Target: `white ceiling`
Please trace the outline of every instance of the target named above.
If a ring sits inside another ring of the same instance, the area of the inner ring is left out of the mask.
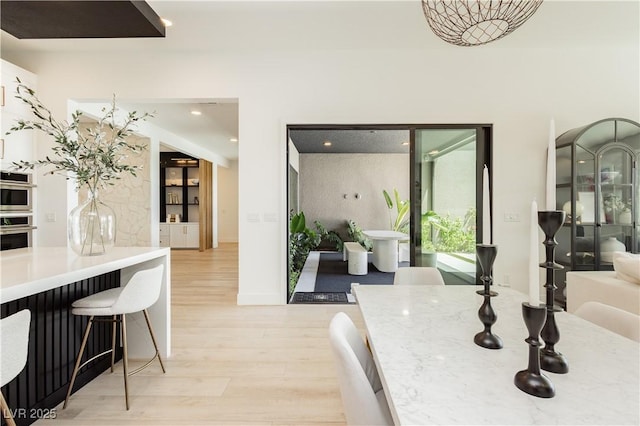
[[[420,0],[401,0],[379,1],[353,0],[226,1],[210,0],[188,1],[147,0],[160,16],[171,20],[175,24],[167,29],[166,38],[112,39],[18,40],[2,31],[2,50],[78,51],[95,50],[114,51],[144,51],[162,52],[168,50],[186,51],[300,49],[332,48],[341,49],[383,48],[466,49],[445,43],[432,33],[424,19]],[[546,0],[532,17],[520,28],[506,37],[490,44],[474,48],[531,48],[556,47],[560,44],[586,47],[605,44],[637,44],[639,33],[640,6],[638,0]]]
[[[271,1],[219,1],[215,0],[181,1],[149,0],[150,4],[159,15],[173,22],[164,39],[129,39],[19,40],[2,31],[0,38],[3,58],[12,52],[93,51],[145,51],[159,54],[170,50],[212,53],[228,50],[255,51],[301,49],[424,49],[446,49],[455,54],[463,54],[465,49],[505,48],[510,49],[556,48],[560,46],[588,48],[595,45],[637,45],[640,34],[640,1],[570,1],[546,0],[538,10],[523,26],[504,38],[484,46],[474,47],[458,47],[447,44],[433,34],[426,23],[419,0],[370,1],[362,0],[313,1],[309,0]],[[229,138],[238,137],[238,102],[232,99],[191,99],[169,104],[158,99],[129,105],[140,110],[157,112],[154,121],[171,132],[213,149],[226,158],[237,158],[237,144],[229,144]],[[192,107],[199,107],[204,114],[198,118],[188,113]]]
[[[234,99],[186,99],[178,101],[174,99],[169,102],[157,100],[142,102],[118,102],[119,106],[128,111],[148,112],[154,114],[147,121],[196,144],[207,148],[228,159],[236,159],[238,155],[238,102]],[[193,115],[191,111],[199,111],[202,115]]]

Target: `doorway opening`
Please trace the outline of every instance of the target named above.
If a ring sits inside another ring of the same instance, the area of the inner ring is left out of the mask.
[[[365,236],[371,230],[394,230],[407,234],[398,244],[398,267],[413,266],[437,266],[447,285],[466,284],[479,284],[480,271],[475,261],[475,245],[482,237],[478,223],[482,223],[482,171],[485,164],[491,169],[491,125],[463,124],[455,125],[287,125],[288,181],[288,285],[287,302],[318,303],[339,299],[333,296],[346,292],[347,300],[351,301],[351,283],[368,284],[393,284],[394,274],[376,269],[369,252],[366,273],[349,274],[349,263],[343,254],[343,242],[358,242],[366,249],[371,249],[371,241]],[[310,296],[317,293],[319,301]]]

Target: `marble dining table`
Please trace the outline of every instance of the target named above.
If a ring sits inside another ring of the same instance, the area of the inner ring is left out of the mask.
[[[498,350],[484,349],[473,342],[474,334],[484,329],[476,313],[482,302],[474,286],[395,286],[361,285],[353,288],[363,318],[369,342],[395,424],[400,425],[459,424],[545,425],[550,424],[570,425],[587,424],[619,425],[640,424],[640,344],[565,312],[555,314],[561,337],[555,349],[565,355],[569,364],[569,374],[544,373],[554,385],[556,393],[553,398],[540,398],[521,391],[514,384],[514,374],[527,368],[529,347],[524,341],[528,334],[522,318],[522,304],[527,296],[511,288],[497,287],[498,296],[490,300],[498,316],[492,330],[503,339],[504,347]]]

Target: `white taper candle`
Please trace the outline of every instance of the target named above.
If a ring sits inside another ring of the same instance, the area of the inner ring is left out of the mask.
[[[531,206],[530,229],[530,242],[529,265],[529,304],[533,306],[538,306],[540,303],[539,286],[539,262],[538,251],[539,247],[538,236],[537,204],[535,200],[533,200]]]
[[[550,211],[556,210],[556,161],[555,138],[555,124],[553,118],[551,120],[549,131],[549,136],[547,158],[546,194],[546,209]]]
[[[489,180],[488,168],[487,168],[486,164],[484,165],[483,176],[482,209],[483,214],[482,221],[482,244],[488,245],[491,244],[491,226],[490,203]]]

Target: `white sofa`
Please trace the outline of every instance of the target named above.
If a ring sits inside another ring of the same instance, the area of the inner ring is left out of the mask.
[[[623,280],[618,277],[616,271],[570,271],[566,273],[567,294],[567,311],[572,313],[585,302],[592,301],[596,301],[622,309],[640,316],[640,284]]]

